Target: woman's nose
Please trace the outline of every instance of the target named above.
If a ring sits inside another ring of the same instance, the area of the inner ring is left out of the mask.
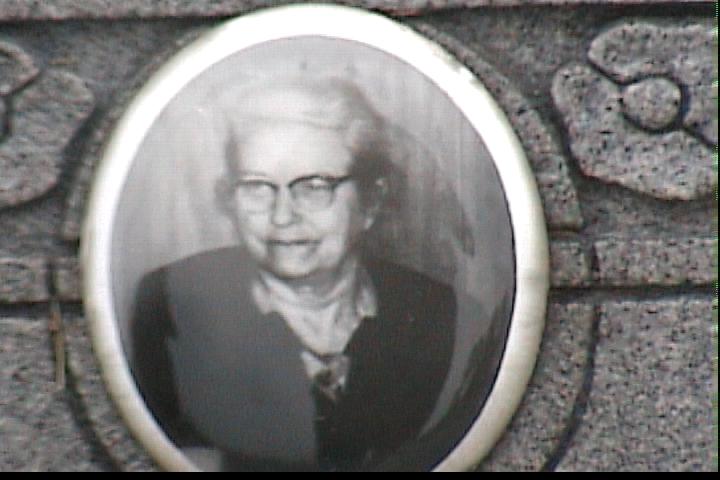
[[[272,223],[276,226],[282,226],[290,224],[296,219],[296,214],[294,207],[293,200],[289,190],[286,188],[280,188],[277,193],[271,218]]]

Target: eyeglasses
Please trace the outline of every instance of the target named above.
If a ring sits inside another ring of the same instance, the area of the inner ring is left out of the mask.
[[[317,175],[296,178],[287,185],[296,208],[306,211],[315,211],[327,208],[334,202],[336,189],[342,183],[352,179],[351,175],[337,177]],[[276,201],[278,191],[281,187],[271,182],[258,179],[240,179],[236,184],[236,189],[241,208],[249,212],[266,212],[272,209]]]

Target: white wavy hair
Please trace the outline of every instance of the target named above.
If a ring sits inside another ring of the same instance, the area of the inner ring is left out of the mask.
[[[242,146],[245,140],[258,130],[270,127],[280,127],[285,123],[295,123],[315,128],[332,130],[338,133],[353,159],[351,173],[356,179],[364,202],[374,201],[374,186],[378,179],[389,176],[393,167],[390,158],[385,122],[359,88],[348,80],[332,77],[315,78],[304,76],[269,81],[231,88],[219,94],[216,98],[227,128],[225,143],[225,175],[217,182],[217,194],[219,203],[225,211],[231,206],[232,186],[237,176],[237,159],[242,156]]]

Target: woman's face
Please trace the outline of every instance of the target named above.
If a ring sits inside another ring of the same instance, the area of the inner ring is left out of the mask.
[[[345,263],[354,253],[359,237],[372,223],[373,219],[362,209],[356,182],[351,178],[338,182],[332,191],[332,201],[319,207],[315,204],[299,201],[299,196],[313,195],[313,184],[317,179],[306,182],[310,192],[296,180],[317,177],[340,179],[349,175],[352,164],[351,154],[344,146],[339,135],[332,131],[292,124],[280,124],[260,130],[249,137],[239,148],[238,169],[240,182],[246,185],[237,189],[235,199],[237,208],[241,240],[261,268],[281,278],[292,280],[322,281],[339,272]],[[259,208],[257,199],[250,198],[255,188],[274,200]]]

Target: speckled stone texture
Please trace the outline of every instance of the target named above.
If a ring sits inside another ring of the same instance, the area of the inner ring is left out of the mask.
[[[47,259],[42,257],[19,258],[15,257],[0,257],[0,302],[6,303],[35,302],[47,301],[49,299]]]
[[[45,193],[56,185],[61,171],[62,153],[83,121],[89,116],[95,103],[92,93],[77,76],[61,71],[51,70],[46,72],[34,83],[11,99],[13,114],[9,120],[10,136],[0,147],[0,207],[22,203],[35,198]]]
[[[0,472],[27,471],[91,471],[108,470],[109,464],[95,450],[93,438],[87,436],[87,425],[83,425],[74,408],[70,391],[61,389],[55,384],[54,371],[54,362],[49,349],[50,339],[45,318],[7,318],[0,316],[0,417],[0,429],[2,441],[0,448]]]
[[[78,301],[82,300],[82,286],[80,266],[78,259],[74,257],[64,257],[55,259],[52,266],[53,284],[56,291],[57,298],[63,301]]]
[[[681,108],[682,93],[678,85],[664,78],[649,78],[630,85],[623,90],[620,100],[624,114],[641,127],[650,130],[660,130],[670,127],[677,121]]]
[[[442,45],[482,80],[506,113],[528,156],[541,196],[550,242],[552,287],[541,353],[526,395],[506,433],[479,470],[711,470],[715,435],[710,428],[711,363],[709,342],[712,284],[717,276],[717,204],[711,194],[718,182],[709,155],[717,143],[716,104],[707,79],[712,39],[709,28],[714,9],[691,2],[648,3],[644,6],[567,8],[562,0],[531,8],[485,8],[482,4],[513,4],[516,0],[347,0],[352,4],[394,13],[399,20]],[[222,0],[218,1],[0,0],[0,470],[141,471],[157,469],[123,424],[102,383],[82,311],[82,293],[77,251],[87,192],[104,145],[124,107],[143,83],[170,55],[226,16],[276,2],[269,0]],[[48,315],[56,299],[64,318],[68,381],[64,391],[53,383],[54,362]]]
[[[594,40],[588,52],[589,60],[612,78],[623,84],[652,81],[648,77],[657,77],[654,81],[663,80],[667,83],[678,82],[685,90],[685,102],[687,110],[682,121],[683,125],[716,146],[718,142],[718,116],[717,101],[712,101],[712,81],[717,78],[717,65],[715,61],[717,52],[717,38],[710,23],[681,26],[667,26],[636,22],[631,22],[609,30]],[[667,107],[668,95],[676,95],[668,85],[661,88],[667,92],[656,98],[649,98],[648,109],[663,111]]]
[[[85,319],[70,315],[65,323],[66,337],[70,354],[68,360],[68,369],[74,380],[74,390],[82,407],[82,413],[87,423],[87,431],[92,437],[98,448],[104,455],[104,461],[115,468],[128,472],[144,472],[157,470],[156,466],[126,428],[108,395],[95,359],[89,334],[89,327]]]
[[[718,245],[717,238],[626,240],[619,239],[600,240],[595,243],[595,249],[598,260],[598,274],[600,282],[609,285],[679,285],[686,284],[707,285],[717,278],[717,251]]]
[[[552,240],[550,243],[550,255],[551,261],[550,268],[551,276],[550,281],[552,286],[557,287],[579,287],[587,285],[591,282],[591,266],[589,257],[581,243],[575,240]]]
[[[564,118],[572,151],[585,174],[664,199],[689,200],[709,195],[717,186],[717,176],[712,173],[712,146],[717,147],[717,102],[712,101],[711,83],[715,75],[712,26],[708,23],[676,27],[630,22],[608,30],[593,41],[588,52],[588,59],[610,78],[605,78],[586,65],[569,66],[557,72],[552,92],[557,106]],[[686,169],[687,156],[695,163],[693,169]],[[685,111],[681,119],[681,103]]]
[[[5,42],[0,41],[0,96],[4,96],[9,94],[23,86],[38,74],[38,70],[33,61],[28,55],[15,45]]]
[[[172,16],[218,16],[242,13],[250,9],[284,4],[290,2],[275,0],[129,0],[121,2],[109,0],[47,0],[39,3],[29,0],[0,0],[0,19],[12,20],[23,19],[41,19],[147,17]],[[335,3],[378,10],[399,15],[419,15],[434,11],[467,7],[490,6],[548,5],[567,5],[592,3],[603,4],[666,4],[669,0],[344,0]],[[700,0],[684,0],[692,4]]]
[[[627,121],[623,114],[621,87],[601,76],[588,66],[579,65],[563,68],[558,72],[553,89],[553,96],[558,108],[564,117],[568,132],[571,149],[585,175],[621,185],[655,197],[670,200],[690,200],[710,195],[717,186],[717,178],[713,173],[711,148],[687,132],[680,130],[663,133],[651,133],[640,129]],[[693,169],[687,169],[688,157],[695,164]]]
[[[561,304],[555,303],[550,305],[543,343],[535,371],[526,395],[507,432],[484,463],[482,469],[488,471],[537,471],[542,469],[564,435],[572,414],[576,399],[581,392],[588,361],[588,351],[592,341],[592,326],[594,319],[594,307],[588,304]]]
[[[710,460],[716,437],[713,433],[711,408],[712,368],[712,329],[711,302],[708,298],[633,302],[609,302],[602,307],[599,340],[596,348],[594,378],[587,409],[580,428],[558,468],[567,471],[712,471]]]

